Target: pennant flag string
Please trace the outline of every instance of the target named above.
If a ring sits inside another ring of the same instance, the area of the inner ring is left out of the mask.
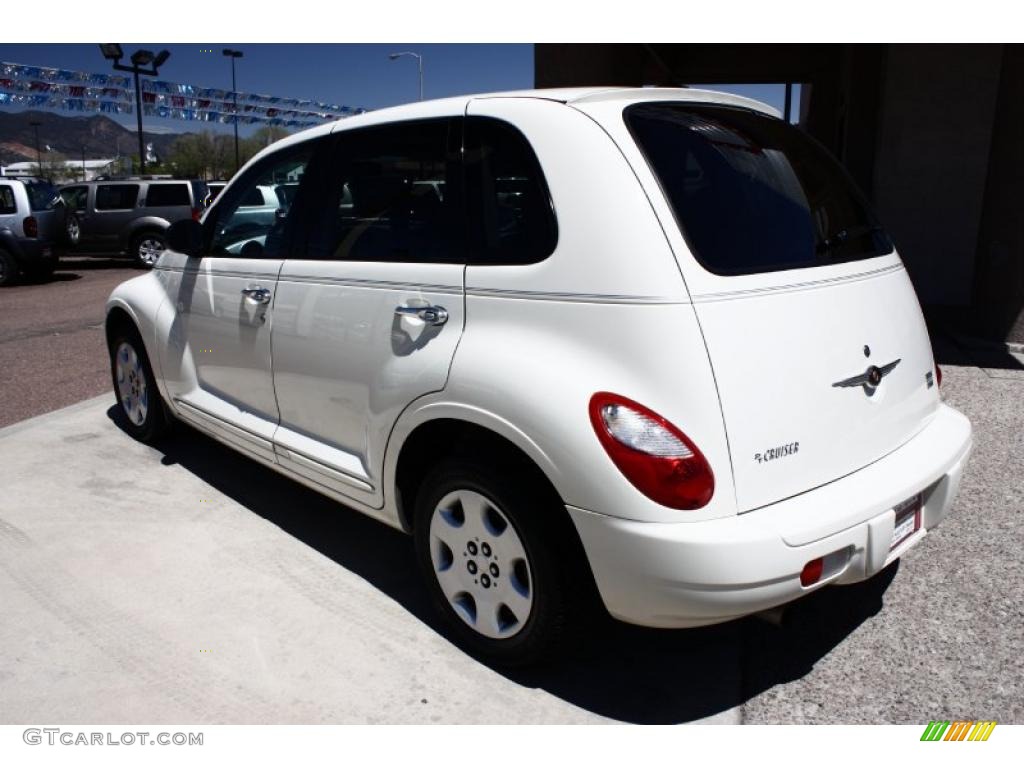
[[[173,119],[222,123],[276,125],[299,128],[310,127],[351,115],[363,113],[364,109],[309,100],[239,92],[143,78],[140,82],[143,115]],[[130,114],[134,112],[135,97],[132,79],[121,76],[0,62],[0,105],[16,105],[48,108],[76,112],[98,112],[110,114]]]

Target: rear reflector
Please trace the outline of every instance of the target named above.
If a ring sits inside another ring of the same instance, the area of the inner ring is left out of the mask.
[[[935,366],[936,378],[936,382],[939,387],[941,387],[942,383],[943,374],[941,369],[937,363]]]
[[[192,219],[197,222],[199,222],[203,212],[202,208],[197,207],[192,209]]]
[[[35,217],[29,216],[24,219],[23,224],[24,236],[30,238],[38,238],[38,222]]]
[[[807,563],[804,567],[801,573],[800,579],[802,586],[806,587],[817,583],[821,578],[824,565],[824,558],[818,558]]]
[[[669,508],[692,510],[705,506],[714,494],[714,476],[704,456],[694,443],[677,427],[649,409],[623,396],[600,391],[592,396],[589,407],[591,422],[599,440],[613,462],[628,480],[648,498]]]

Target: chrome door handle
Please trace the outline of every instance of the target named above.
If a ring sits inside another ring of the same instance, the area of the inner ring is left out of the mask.
[[[240,291],[248,300],[258,304],[265,304],[270,302],[272,295],[270,290],[262,287],[255,287],[253,288],[245,288]]]
[[[410,317],[418,319],[428,324],[440,326],[448,322],[449,314],[445,307],[438,306],[416,307],[403,305],[395,308],[395,314],[404,317]]]

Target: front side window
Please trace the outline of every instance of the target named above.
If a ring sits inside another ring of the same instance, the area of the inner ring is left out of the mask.
[[[0,214],[10,215],[17,213],[17,208],[13,189],[8,185],[0,185]]]
[[[551,255],[557,242],[557,226],[549,192],[538,161],[526,138],[510,124],[490,118],[471,117],[466,120],[466,144],[465,161],[467,209],[469,219],[471,262],[482,264],[527,264],[539,262]]]
[[[717,105],[666,103],[647,103],[627,107],[623,117],[658,181],[695,258],[709,271],[723,275],[739,275],[808,267],[871,258],[892,252],[892,243],[842,167],[814,140],[787,122],[746,109]]]
[[[188,185],[184,183],[180,184],[150,184],[146,196],[146,206],[151,207],[191,206],[191,202]]]
[[[284,150],[267,157],[257,166],[251,169],[232,188],[231,192],[219,198],[208,219],[210,243],[208,254],[215,256],[231,256],[247,258],[282,258],[285,254],[285,229],[291,205],[283,204],[273,191],[276,186],[293,184],[299,186],[303,179],[317,144],[307,143]]]
[[[458,161],[458,120],[440,119],[399,123],[338,133],[334,138],[335,149],[330,169],[318,186],[324,194],[309,222],[305,251],[307,258],[360,261],[430,263],[461,263],[463,258]],[[284,200],[295,194],[288,185],[278,185],[275,193]],[[457,150],[449,153],[450,142]]]
[[[112,184],[110,185],[99,185],[96,190],[96,200],[95,207],[97,211],[108,210],[129,210],[135,208],[139,190],[139,184]]]
[[[61,190],[60,194],[66,205],[70,210],[75,211],[85,210],[87,202],[88,188],[83,186],[69,187]]]

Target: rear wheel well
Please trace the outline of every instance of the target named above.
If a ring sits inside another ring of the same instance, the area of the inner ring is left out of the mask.
[[[505,437],[482,426],[456,419],[439,419],[420,425],[405,440],[397,461],[395,481],[396,504],[401,524],[406,531],[413,531],[417,494],[430,471],[442,461],[464,457],[473,461],[491,463],[533,485],[545,500],[552,513],[552,531],[557,535],[560,551],[578,562],[577,580],[585,594],[577,595],[589,611],[598,607],[603,611],[590,565],[578,533],[559,494],[543,470],[521,449]]]

